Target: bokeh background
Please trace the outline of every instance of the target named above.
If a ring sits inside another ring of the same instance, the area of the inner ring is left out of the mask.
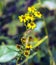
[[[52,53],[55,63],[56,61],[56,0],[5,0],[0,0],[0,47],[4,42],[6,45],[14,43],[12,44],[19,44],[20,42],[20,37],[22,36],[18,36],[21,34],[26,31],[26,30],[25,26],[21,25],[23,24],[19,22],[18,17],[19,16],[26,13],[27,11],[27,9],[28,7],[34,5],[37,9],[38,7],[38,9],[44,16],[46,21],[48,33],[49,39],[49,43],[50,49]],[[40,53],[39,51],[40,61],[34,56],[32,59],[34,60],[29,60],[29,63],[32,63],[28,65],[50,65],[49,62],[49,55],[47,54],[44,55],[41,51]],[[38,36],[40,36],[41,37],[45,35],[44,28],[41,21],[38,23],[37,22],[38,27],[33,31],[38,32]],[[0,60],[0,65],[16,65],[16,61],[14,56],[12,60],[9,61],[11,62],[5,62],[4,64],[4,60]],[[5,54],[2,53],[7,50],[6,49],[4,46],[1,50],[1,46],[0,48],[0,57]],[[39,7],[39,1],[41,2],[41,4]],[[7,55],[6,58],[8,58]],[[19,61],[22,62],[22,60]],[[44,50],[44,47],[43,48]],[[46,49],[45,50],[46,52]]]

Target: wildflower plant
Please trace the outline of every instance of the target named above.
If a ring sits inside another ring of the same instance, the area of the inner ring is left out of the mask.
[[[9,31],[8,33],[9,35],[13,35],[13,37],[11,36],[9,37],[12,37],[12,41],[10,38],[4,37],[7,35],[3,36],[0,36],[0,40],[3,39],[5,39],[7,43],[9,43],[7,46],[3,41],[1,47],[0,45],[0,50],[3,50],[1,51],[0,52],[0,62],[7,62],[13,59],[14,57],[16,60],[16,65],[24,65],[25,62],[25,65],[29,65],[28,62],[30,61],[28,61],[30,58],[33,62],[34,60],[31,59],[35,56],[36,56],[36,59],[37,57],[40,62],[40,58],[48,54],[50,57],[50,65],[55,65],[55,64],[52,54],[50,50],[49,43],[48,45],[49,42],[48,37],[48,33],[46,25],[46,21],[43,14],[40,12],[38,8],[40,8],[41,5],[40,0],[37,1],[39,1],[37,5],[37,2],[34,7],[34,5],[33,6],[29,6],[26,13],[22,14],[23,15],[18,16],[18,20],[15,19],[14,14],[12,18],[16,21],[14,21],[10,23],[5,26],[1,27],[2,29],[9,28],[10,33]],[[39,34],[43,33],[41,31],[40,33],[38,32],[37,31],[35,32],[35,28],[36,30],[38,26],[38,28],[40,27],[36,24],[40,21],[41,21],[44,23],[42,24],[44,28],[44,32],[45,34],[42,38]],[[19,30],[20,33],[16,33],[19,31],[17,31],[17,27],[21,26],[20,27],[24,26],[26,30],[25,30],[22,34]],[[18,37],[15,39],[19,41],[14,41],[16,40],[14,40],[16,36]],[[38,7],[35,8],[36,5]],[[13,43],[13,45],[9,45],[12,44]],[[5,48],[6,52],[4,50]],[[21,0],[23,1],[25,0]],[[21,35],[19,34],[21,33]],[[46,41],[46,45],[45,43]],[[43,50],[42,48],[43,46]],[[8,57],[8,61],[7,59]],[[31,65],[33,64],[29,64]],[[37,32],[37,35],[36,33]]]
[[[26,30],[23,34],[23,35],[20,39],[21,43],[20,41],[20,44],[16,44],[16,48],[12,49],[11,47],[9,48],[7,45],[8,48],[14,51],[17,52],[17,58],[16,56],[17,60],[17,61],[16,65],[17,64],[23,65],[26,61],[27,60],[36,55],[38,51],[38,49],[36,50],[37,47],[39,47],[39,45],[43,43],[48,37],[48,35],[47,35],[43,38],[42,39],[38,37],[35,36],[35,34],[34,29],[35,29],[37,25],[36,24],[36,19],[38,21],[39,20],[43,20],[44,22],[43,17],[43,15],[39,12],[41,11],[39,11],[33,6],[29,7],[28,8],[28,9],[26,13],[22,15],[18,16],[19,22],[23,24],[25,26]],[[24,58],[23,62],[19,63],[17,63],[21,60],[19,59],[23,59]],[[37,52],[34,51],[35,49],[36,51]],[[19,34],[19,36],[20,36],[20,35]],[[14,43],[14,42],[13,41],[13,43]],[[14,53],[14,52],[13,51],[13,53]]]
[[[23,33],[23,37],[21,39],[22,47],[20,52],[22,53],[20,54],[24,54],[23,55],[26,59],[29,58],[31,57],[29,56],[33,53],[30,51],[35,51],[33,50],[45,41],[48,37],[49,36],[45,36],[42,40],[40,37],[40,39],[34,35],[34,29],[35,29],[37,25],[36,24],[36,20],[41,20],[41,18],[44,22],[43,17],[43,16],[40,11],[39,11],[33,6],[29,7],[28,8],[28,9],[26,13],[24,15],[18,16],[19,21],[22,23],[23,23],[23,24],[26,28],[26,32]],[[24,64],[22,63],[26,62],[26,60],[21,63],[19,64]],[[19,47],[18,44],[17,47]],[[38,52],[36,52],[36,53],[37,53]],[[35,53],[35,52],[34,52],[34,53]]]

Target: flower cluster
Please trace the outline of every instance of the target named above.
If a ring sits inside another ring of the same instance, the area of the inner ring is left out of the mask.
[[[29,29],[29,31],[27,31],[21,39],[22,44],[24,49],[22,50],[24,51],[22,51],[25,57],[28,57],[30,54],[31,49],[32,50],[34,45],[30,42],[34,42],[34,44],[39,41],[38,40],[35,36],[34,38],[31,36],[26,36],[30,34],[27,33],[30,33],[32,28],[33,30],[36,26],[35,20],[38,19],[40,19],[42,16],[42,14],[38,11],[37,10],[34,6],[30,6],[32,7],[28,7],[28,12],[23,15],[19,16],[18,17],[20,22],[24,24],[25,25],[27,29]],[[17,49],[18,48],[21,46],[17,45]]]
[[[30,55],[30,50],[32,49],[32,45],[28,43],[27,43],[25,47],[26,51],[25,49],[24,54],[26,57]],[[26,53],[27,51],[27,55]]]
[[[26,26],[28,29],[34,29],[36,26],[35,19],[37,18],[41,18],[42,16],[42,14],[38,11],[37,10],[34,6],[30,6],[32,7],[28,7],[28,12],[25,14],[18,17],[20,22],[23,22]]]
[[[32,50],[32,45],[31,45],[29,40],[31,39],[29,39],[30,37],[28,39],[28,43],[26,43],[27,39],[28,38],[22,37],[21,40],[22,44],[23,44],[25,49],[24,50],[24,54],[27,58],[29,56],[30,52],[31,48]]]
[[[31,51],[33,48],[33,44],[30,43],[33,42],[37,42],[38,40],[38,38],[30,36],[26,37],[22,37],[21,40],[21,41],[24,46],[24,51],[23,49],[24,53],[24,56],[27,57],[29,56]],[[28,39],[28,40],[27,41],[27,39]]]

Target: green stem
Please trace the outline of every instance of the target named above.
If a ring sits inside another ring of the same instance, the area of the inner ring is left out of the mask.
[[[19,64],[17,65],[22,65],[30,59],[38,53],[36,52],[34,53],[27,58],[22,62]]]
[[[50,56],[50,65],[55,65],[54,59],[53,58],[52,53],[49,46],[49,40],[48,38],[46,42],[47,44],[48,52]],[[44,25],[46,35],[48,36],[48,32],[45,20],[44,16],[43,18],[44,22],[45,26]]]
[[[38,3],[41,3],[41,0],[38,0]]]
[[[45,41],[48,37],[49,36],[46,36],[38,42],[37,43],[33,48],[36,48],[37,47]]]
[[[28,57],[22,62],[19,64],[17,65],[22,65],[30,59],[38,53],[36,52],[34,53]],[[45,41],[48,37],[49,36],[46,36],[37,43],[39,44],[37,44],[32,48],[36,48],[37,47]]]

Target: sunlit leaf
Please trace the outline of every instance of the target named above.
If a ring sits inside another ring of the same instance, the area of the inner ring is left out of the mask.
[[[3,45],[1,46],[0,47],[0,63],[11,61],[13,59],[17,56],[18,52],[15,51],[20,51],[14,46],[16,45],[9,45],[5,46],[7,45]]]

